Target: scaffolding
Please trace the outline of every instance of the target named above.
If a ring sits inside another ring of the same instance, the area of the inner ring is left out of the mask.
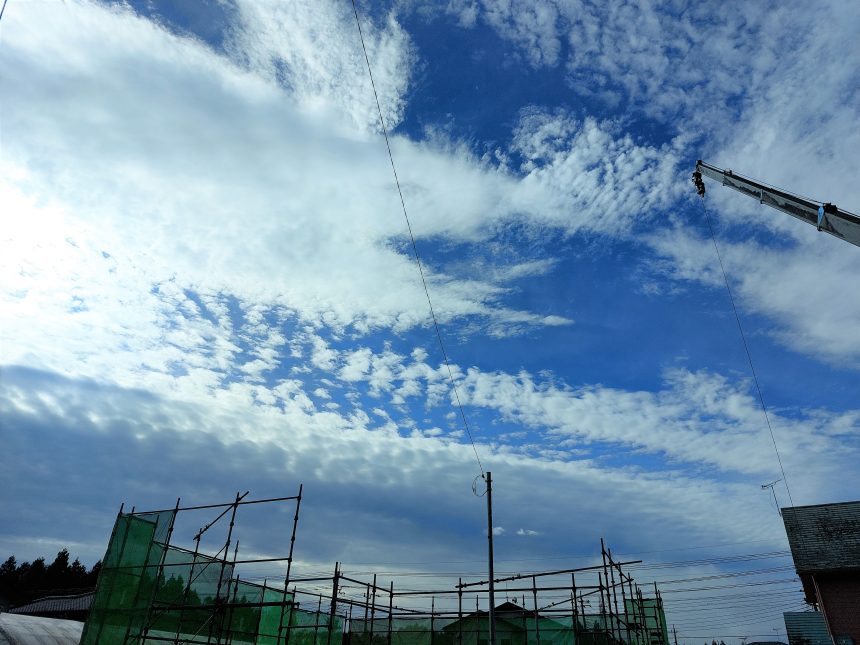
[[[497,594],[516,597],[494,607],[496,645],[670,645],[661,595],[655,584],[652,597],[647,597],[624,568],[638,562],[616,562],[601,540],[601,564],[588,567],[524,574],[495,578]],[[461,580],[453,589],[395,590],[393,584],[386,588],[378,586],[375,577],[371,584],[345,575],[336,566],[333,588],[337,589],[347,582],[359,592],[359,603],[353,597],[342,611],[346,627],[344,645],[490,645],[489,580],[465,583]],[[546,604],[546,598],[562,598]]]
[[[284,640],[278,636],[291,626],[300,631],[310,622],[319,623],[319,617],[295,606],[288,589],[302,490],[296,496],[246,501],[247,494],[237,494],[234,502],[181,508],[178,499],[174,508],[154,511],[118,513],[101,569],[93,601],[80,641],[82,645],[133,643],[222,643],[274,645]],[[238,509],[246,505],[283,502],[295,503],[289,551],[286,557],[238,560],[238,540],[233,545],[233,533]],[[251,562],[286,562],[286,576],[283,585],[271,587],[241,580],[235,574],[237,565]],[[174,528],[181,514],[194,511],[216,512],[216,516],[195,534],[193,551],[171,544]],[[212,556],[200,550],[201,539],[213,527],[226,525],[226,536],[222,548]]]
[[[287,645],[490,645],[489,580],[459,582],[450,588],[396,589],[393,582],[382,585],[375,574],[370,582],[349,574],[336,562],[332,576],[290,578],[302,492],[301,486],[296,496],[246,501],[247,492],[228,503],[180,508],[178,499],[173,509],[118,514],[103,563],[93,603],[81,639],[82,645],[135,643]],[[601,540],[600,561],[592,566],[494,578],[495,591],[508,599],[494,608],[495,645],[669,645],[662,599],[657,587],[647,596],[626,570],[641,561],[617,562]],[[287,556],[240,560],[238,540],[233,541],[237,512],[243,505],[287,503],[295,504]],[[194,535],[192,550],[171,543],[178,517],[194,511],[218,514]],[[286,573],[275,585],[239,579],[237,566],[260,564],[285,567]],[[222,547],[213,555],[201,551],[201,538],[217,525],[226,529]]]

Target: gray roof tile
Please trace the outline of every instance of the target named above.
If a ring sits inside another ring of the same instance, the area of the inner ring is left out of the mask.
[[[860,569],[860,501],[842,503],[782,508],[782,515],[796,569],[800,574],[849,569]]]

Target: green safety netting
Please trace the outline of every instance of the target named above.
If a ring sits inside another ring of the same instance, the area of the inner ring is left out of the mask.
[[[655,640],[659,619],[655,613],[653,620],[655,629],[633,629],[634,621],[628,617],[613,618],[601,615],[581,616],[576,620],[571,616],[541,617],[535,619],[533,611],[516,615],[502,613],[496,615],[496,644],[502,645],[664,645],[662,636],[666,631],[659,632],[660,638]],[[456,618],[432,619],[425,617],[364,620],[352,618],[348,626],[348,645],[489,645],[489,619],[485,612]]]
[[[295,610],[290,614],[289,645],[341,645],[343,634],[343,620],[338,616],[333,617],[327,613],[299,610]]]
[[[304,612],[293,611],[295,618],[290,618],[292,597],[281,590],[233,579],[233,566],[229,562],[166,545],[173,511],[151,514],[119,514],[100,575],[98,586],[81,639],[81,645],[134,643],[193,642],[275,645],[278,641],[278,632],[285,633],[292,620],[303,620]]]
[[[486,615],[466,616],[460,619],[396,618],[390,621],[386,618],[369,621],[351,619],[349,626],[350,645],[416,645],[487,645],[489,641],[489,620]],[[573,645],[575,641],[571,618],[508,618],[499,615],[496,619],[496,645]]]
[[[489,620],[485,611],[465,615],[457,619],[420,616],[363,620],[351,617],[347,624],[340,616],[299,609],[285,591],[238,580],[230,562],[167,545],[174,512],[119,515],[104,559],[98,586],[80,644],[85,645],[133,643],[230,643],[242,645],[489,645]],[[669,645],[663,606],[658,599],[625,600],[623,616],[594,615],[537,617],[534,611],[521,610],[496,613],[496,645]]]
[[[81,639],[81,645],[105,643],[125,643],[131,634],[138,634],[143,628],[155,588],[156,566],[161,560],[172,513],[156,513],[144,515],[119,514],[103,564],[98,586]]]

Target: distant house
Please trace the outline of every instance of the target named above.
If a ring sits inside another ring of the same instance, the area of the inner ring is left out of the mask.
[[[782,515],[796,571],[800,577],[807,602],[819,608],[830,637],[836,645],[860,645],[860,501],[842,503],[782,508]]]
[[[541,613],[521,607],[513,602],[505,602],[495,608],[495,625],[496,645],[668,645],[661,599],[646,599],[628,606],[628,614],[614,617],[608,614],[577,614],[575,622],[573,614],[561,611]],[[430,619],[426,616],[366,619],[351,618],[345,644],[352,645],[488,645],[490,640],[489,629],[489,611],[478,610],[454,619],[444,618]]]
[[[784,612],[784,618],[789,645],[833,645],[822,614],[816,611],[807,611],[803,612]]]
[[[505,602],[495,607],[496,645],[527,645],[535,643],[539,633],[541,645],[572,645],[574,641],[571,625],[557,621],[521,607],[512,602]],[[464,616],[443,627],[442,631],[453,639],[454,643],[458,645],[489,645],[489,615],[487,611],[480,610]]]
[[[35,600],[25,605],[9,609],[8,614],[15,614],[81,621],[85,621],[95,592],[89,592],[83,594],[59,596],[49,596]]]

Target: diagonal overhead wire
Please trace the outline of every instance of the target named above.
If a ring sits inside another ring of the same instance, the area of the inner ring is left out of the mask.
[[[745,335],[723,263],[709,213],[702,199],[702,207],[720,266],[725,285],[746,355],[761,406],[770,435],[783,480],[791,505],[794,505],[789,485],[766,406]]]
[[[394,178],[411,242],[413,251],[421,278],[436,335],[459,411],[467,434],[471,443],[482,477],[485,473],[459,395],[430,295],[425,275],[405,203],[394,161],[388,133],[384,119],[361,26],[356,1],[352,0],[355,20],[360,38],[367,69],[374,95],[381,125]]]

